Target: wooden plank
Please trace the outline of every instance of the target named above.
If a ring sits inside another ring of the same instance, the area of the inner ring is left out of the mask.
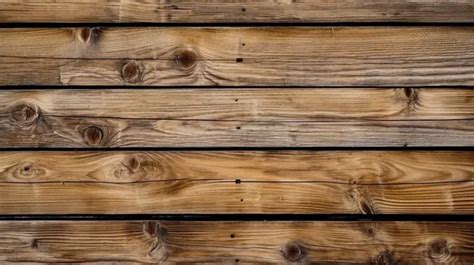
[[[3,0],[0,5],[0,23],[31,22],[42,22],[71,23],[84,22],[91,23],[104,22],[111,23],[134,22],[184,23],[235,22],[346,22],[474,22],[474,5],[471,1],[457,0],[443,1],[397,0],[388,1],[374,0],[370,1],[356,0],[343,2],[318,0],[292,1],[284,0],[274,1],[268,0],[254,1],[248,0],[238,1],[210,0],[200,1],[178,0],[156,1],[149,0],[141,1],[134,0],[110,1],[85,0],[79,1],[58,0],[49,2],[41,2],[22,0]]]
[[[336,151],[226,151],[161,151],[157,152],[0,152],[0,214],[189,214],[255,213],[266,214],[474,214],[474,152],[464,151],[360,151],[356,152]]]
[[[56,221],[5,221],[0,223],[0,260],[7,262],[95,262],[99,264],[115,264],[125,262],[134,262],[168,264],[335,264],[471,264],[474,260],[474,223],[470,222],[327,222],[234,222],[124,221],[84,221],[78,222]]]
[[[386,86],[474,86],[474,28],[470,27],[316,27],[211,28],[193,27],[184,28],[168,27],[148,27],[144,28],[122,28],[0,29],[0,85],[143,85],[172,86],[187,85],[200,86],[204,85],[241,86]]]
[[[300,147],[433,146],[474,146],[474,113],[474,91],[470,89],[411,89],[355,89],[339,88],[327,89],[293,88],[263,89],[259,88],[245,89],[183,89],[120,90],[4,90],[0,92],[0,146],[4,148],[33,147],[256,147]]]
[[[242,88],[188,89],[184,88],[135,90],[109,89],[40,89],[4,90],[0,91],[0,116],[12,116],[8,113],[20,105],[29,104],[42,115],[53,116],[69,116],[99,118],[104,116],[109,117],[128,119],[207,120],[248,121],[316,121],[365,120],[451,120],[474,119],[474,89],[438,88],[391,88],[333,88],[329,89],[319,88]]]

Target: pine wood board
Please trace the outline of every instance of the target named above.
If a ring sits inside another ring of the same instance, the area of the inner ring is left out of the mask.
[[[100,264],[135,263],[174,264],[342,264],[471,264],[474,260],[474,224],[470,222],[342,222],[304,222],[300,221],[284,222],[201,222],[157,221],[81,221],[77,222],[59,221],[0,221],[0,260],[7,262],[90,262]]]
[[[24,0],[3,0],[0,6],[0,23],[116,23],[139,22],[166,23],[249,23],[262,22],[266,23],[287,22],[307,23],[376,22],[420,22],[439,23],[454,22],[461,23],[474,22],[474,4],[469,1],[460,0],[440,1],[402,0],[383,1],[379,0],[365,1],[361,0],[343,1],[306,0],[302,1],[280,0],[275,1],[267,0],[253,1],[249,0],[239,1],[228,1],[220,0],[216,1],[204,0],[199,1],[181,0],[154,1],[150,0],[139,1],[135,0],[106,1],[90,0],[75,1],[57,0],[50,2],[39,2]]]
[[[306,151],[162,151],[154,152],[0,152],[0,214],[224,214],[400,214],[474,214],[473,190],[474,166],[474,153],[469,151],[328,151],[324,152]]]
[[[0,28],[0,85],[109,85],[132,86],[302,86],[337,87],[346,86],[373,87],[474,86],[474,31],[472,27],[418,27],[180,27],[102,28]]]

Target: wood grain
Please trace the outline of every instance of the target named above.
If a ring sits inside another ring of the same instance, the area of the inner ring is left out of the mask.
[[[202,86],[362,86],[392,86],[396,87],[433,86],[474,86],[474,30],[470,27],[266,27],[255,28],[221,27],[214,28],[192,27],[185,28],[169,27],[148,27],[144,28],[70,28],[0,29],[0,85],[74,85],[177,86],[181,85]]]
[[[240,213],[293,214],[335,213],[354,214],[474,214],[474,152],[464,151],[361,151],[357,152],[271,151],[216,151],[212,152],[194,151],[161,151],[154,152],[0,152],[0,214],[153,214],[162,213],[199,214]]]
[[[424,89],[420,88],[390,89],[313,89],[309,88],[267,89],[262,88],[242,89],[221,88],[217,89],[178,89],[160,90],[4,90],[0,92],[0,144],[3,148],[34,147],[96,147],[286,147],[419,146],[473,146],[474,109],[472,89]]]
[[[299,1],[282,0],[274,1],[269,0],[257,1],[246,0],[242,1],[207,0],[203,1],[176,0],[158,1],[147,0],[143,1],[132,0],[110,1],[85,0],[79,1],[57,0],[50,2],[38,2],[23,0],[2,0],[0,7],[0,23],[28,22],[67,23],[85,22],[90,23],[104,22],[111,23],[134,22],[184,23],[237,22],[344,22],[474,22],[474,4],[470,1],[457,0],[443,1],[399,0],[385,1],[375,0],[367,1],[359,0],[342,2],[338,1],[309,0]]]
[[[340,264],[470,264],[474,261],[474,223],[468,222],[312,222],[215,222],[140,221],[106,222],[82,221],[78,222],[56,221],[9,221],[0,223],[0,260],[7,262],[94,262],[100,264],[111,264],[136,262],[160,264]]]
[[[66,116],[98,118],[104,117],[127,119],[197,120],[246,121],[309,121],[374,120],[451,120],[474,119],[474,89],[440,88],[435,89],[423,88],[357,88],[296,88],[239,88],[191,89],[187,88],[135,90],[113,89],[40,89],[0,90],[0,116],[10,116],[10,112],[20,105],[30,105],[43,115],[50,116]]]

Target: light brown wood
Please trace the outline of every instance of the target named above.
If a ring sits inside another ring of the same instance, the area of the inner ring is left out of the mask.
[[[267,89],[263,88],[247,89],[220,88],[216,89],[116,90],[5,90],[0,92],[0,144],[3,148],[34,147],[237,147],[289,147],[416,146],[474,146],[473,128],[474,124],[474,92],[470,89],[357,89],[349,88],[333,89],[289,88]]]
[[[113,222],[81,221],[77,222],[57,221],[9,221],[0,223],[0,260],[7,262],[95,262],[99,264],[111,264],[137,262],[160,264],[334,264],[470,264],[474,261],[474,223],[470,222],[287,222],[202,222],[151,221],[147,222],[133,221]]]
[[[184,88],[135,90],[109,89],[38,89],[6,90],[0,91],[0,116],[8,117],[20,105],[29,105],[44,116],[98,118],[104,117],[128,119],[179,120],[262,121],[313,121],[388,120],[451,120],[474,119],[474,89],[438,88],[434,89],[422,88],[396,88],[392,89],[362,88],[357,89],[353,88],[242,88],[188,89]]]
[[[200,151],[163,151],[153,152],[0,152],[0,214],[155,214],[159,213],[202,214],[237,213],[301,213],[390,214],[474,214],[474,152],[428,151],[361,151],[357,152],[267,151],[227,151],[204,152]]]
[[[142,85],[175,86],[183,85],[276,86],[467,86],[474,85],[474,30],[470,27],[275,27],[254,28],[149,27],[145,28],[122,28],[0,29],[0,85]]]
[[[179,0],[157,1],[148,0],[142,1],[132,0],[110,1],[86,0],[79,1],[57,0],[51,2],[20,0],[3,0],[0,5],[0,23],[25,22],[56,22],[65,23],[86,22],[90,23],[105,22],[111,23],[134,22],[186,23],[207,22],[342,22],[474,22],[474,5],[471,1],[459,0],[440,1],[400,0],[383,1],[379,0],[363,1],[364,0],[340,1],[307,0],[301,1],[281,0],[275,1],[267,0],[253,1],[249,0],[239,1],[210,0],[202,1]]]

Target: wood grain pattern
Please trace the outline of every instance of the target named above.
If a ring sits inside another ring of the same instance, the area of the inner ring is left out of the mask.
[[[474,119],[474,89],[438,88],[434,89],[424,88],[360,88],[356,89],[352,88],[239,88],[191,89],[187,88],[135,90],[113,89],[43,89],[0,90],[0,116],[10,116],[10,112],[20,105],[30,105],[43,115],[50,116],[66,116],[98,118],[106,116],[111,118],[132,119],[249,121],[314,121],[369,120],[451,120]]]
[[[0,145],[4,148],[33,147],[240,147],[295,147],[408,146],[473,146],[474,108],[474,92],[470,89],[324,89],[297,88],[259,89],[220,89],[113,90],[5,90],[0,92]]]
[[[27,221],[19,222],[9,221],[0,223],[0,260],[7,262],[95,262],[99,264],[111,264],[136,262],[160,264],[343,264],[470,264],[474,261],[474,223],[436,222],[199,222],[156,221],[142,222],[138,221],[106,222],[83,221],[79,222],[51,221]]]
[[[85,0],[79,1],[57,0],[50,2],[39,2],[23,0],[3,0],[0,5],[0,23],[25,22],[65,22],[69,23],[86,22],[90,23],[105,22],[113,23],[130,22],[192,23],[225,22],[368,22],[474,22],[474,4],[470,1],[459,0],[439,1],[405,0],[395,0],[389,1],[373,0],[369,1],[357,0],[340,2],[336,1],[310,0],[299,1],[283,0],[274,1],[268,0],[253,1],[249,0],[238,1],[210,0],[193,1],[185,0],[154,1],[150,0],[141,1],[133,0],[109,1]]]
[[[203,28],[199,27],[178,28],[172,27],[148,27],[144,28],[118,28],[0,29],[0,85],[141,85],[174,86],[185,85],[200,86],[204,85],[239,86],[399,86],[474,86],[474,30],[470,27],[324,27]]]
[[[191,151],[163,151],[153,152],[0,152],[0,214],[139,214],[180,213],[184,214],[253,213],[281,214],[298,213],[312,214],[316,213],[379,214],[474,214],[474,152],[426,151],[367,151],[351,152],[273,151],[263,152],[253,151],[213,152]]]

